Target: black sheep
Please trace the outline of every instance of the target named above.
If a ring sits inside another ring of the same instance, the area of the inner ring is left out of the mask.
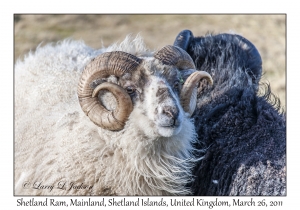
[[[199,149],[205,149],[204,157],[194,168],[195,180],[191,185],[194,195],[212,195],[216,196],[225,195],[286,195],[286,123],[285,114],[280,111],[280,101],[271,93],[269,85],[258,84],[262,73],[262,61],[259,53],[253,44],[241,36],[230,34],[208,35],[201,37],[193,37],[192,31],[184,30],[178,34],[174,44],[186,50],[194,61],[198,70],[206,71],[211,74],[214,81],[213,87],[200,84],[198,94],[197,108],[193,115],[199,139],[195,147]],[[264,93],[260,94],[262,88]]]

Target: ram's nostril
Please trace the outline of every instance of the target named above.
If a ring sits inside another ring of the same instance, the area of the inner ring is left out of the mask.
[[[173,119],[174,119],[174,122],[178,117],[179,113],[177,108],[172,106],[165,106],[162,111],[162,113]]]

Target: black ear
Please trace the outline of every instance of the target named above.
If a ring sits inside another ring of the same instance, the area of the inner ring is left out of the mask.
[[[186,51],[187,51],[187,49],[192,39],[194,38],[192,32],[189,30],[184,30],[180,32],[177,36],[175,40],[173,45],[181,48]]]
[[[262,72],[262,60],[260,54],[257,49],[250,41],[243,37],[239,35],[233,35],[235,36],[235,40],[238,45],[246,54],[246,60],[245,65],[247,73],[250,74],[255,82],[258,83],[259,79],[260,80]]]
[[[233,59],[238,67],[244,70],[247,74],[251,76],[254,84],[258,84],[261,77],[262,71],[262,60],[260,54],[255,46],[250,41],[243,37],[239,35],[235,34],[229,34],[223,33],[225,34],[220,34],[211,36],[213,43],[218,43],[216,48],[214,45],[208,46],[211,47],[213,46],[217,49],[213,50],[216,52],[220,51],[219,54],[224,54],[227,58],[222,62],[226,63],[228,60]],[[209,37],[204,37],[204,42],[202,39],[202,45],[208,42]],[[206,46],[202,46],[205,48]]]

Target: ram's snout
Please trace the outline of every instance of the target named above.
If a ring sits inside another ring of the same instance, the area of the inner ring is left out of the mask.
[[[172,127],[179,126],[181,120],[177,119],[179,118],[179,110],[177,106],[163,106],[159,111],[159,117],[160,115],[162,119],[161,126],[166,127]]]
[[[176,134],[181,131],[182,124],[184,117],[184,112],[180,104],[180,100],[178,96],[172,89],[168,84],[168,83],[161,78],[153,78],[148,90],[147,100],[154,105],[154,117],[152,119],[156,126],[158,133],[162,136],[169,137]],[[151,110],[148,111],[151,113]]]

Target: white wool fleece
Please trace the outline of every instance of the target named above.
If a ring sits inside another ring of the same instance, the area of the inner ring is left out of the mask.
[[[146,49],[141,38],[137,37],[134,41],[127,38],[119,45],[114,45],[105,49],[95,50],[87,46],[83,42],[67,40],[54,45],[50,44],[43,47],[38,47],[34,53],[29,53],[23,61],[18,60],[15,67],[15,195],[178,195],[189,194],[189,189],[184,186],[192,180],[191,171],[194,159],[192,153],[193,149],[191,145],[196,138],[193,121],[184,117],[182,128],[178,135],[166,138],[148,139],[136,126],[136,122],[139,118],[133,110],[123,130],[118,132],[107,131],[95,125],[82,111],[78,101],[77,92],[77,85],[84,67],[93,58],[106,51],[120,50],[140,56],[147,56],[152,55]],[[147,126],[147,121],[143,119],[139,122]]]

